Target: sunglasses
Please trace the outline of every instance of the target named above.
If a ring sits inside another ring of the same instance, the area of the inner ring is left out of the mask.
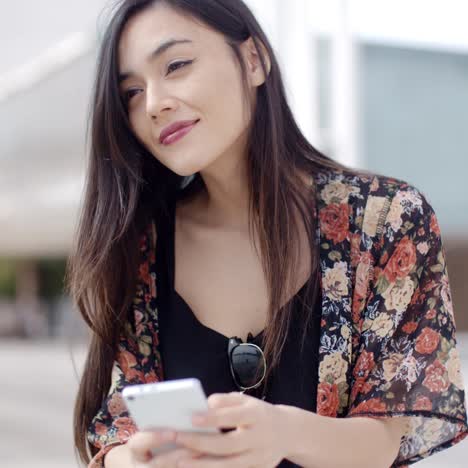
[[[254,343],[244,342],[238,337],[234,336],[229,339],[228,344],[228,355],[231,373],[234,381],[241,393],[258,388],[262,383],[265,377],[266,371],[266,362],[264,354],[261,348]],[[261,399],[265,400],[265,388]]]

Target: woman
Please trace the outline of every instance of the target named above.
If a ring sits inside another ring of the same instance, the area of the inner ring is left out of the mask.
[[[91,146],[85,202],[69,273],[69,288],[93,336],[75,407],[75,440],[81,459],[93,467],[173,467],[177,466],[230,467],[262,466],[381,467],[408,465],[462,440],[467,434],[466,411],[448,276],[436,216],[423,194],[406,182],[344,167],[315,150],[302,135],[287,104],[280,71],[272,49],[260,26],[241,0],[123,0],[116,8],[102,42],[96,77],[91,126]],[[209,397],[209,410],[201,424],[236,429],[208,437],[194,434],[138,432],[119,395],[125,385],[192,376],[199,377]],[[231,349],[243,342],[257,349],[256,375],[249,382],[239,372]],[[150,449],[172,439],[181,447],[152,459]]]

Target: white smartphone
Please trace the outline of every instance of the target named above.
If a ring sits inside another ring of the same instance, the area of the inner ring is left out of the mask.
[[[193,413],[202,412],[208,409],[207,399],[199,379],[193,378],[170,380],[147,384],[126,386],[122,391],[122,396],[129,412],[140,431],[147,431],[165,429],[180,431],[190,431],[212,433],[219,433],[220,429],[213,427],[206,427],[202,428],[193,426],[191,420]],[[178,444],[171,442],[152,450],[153,456],[177,448]]]

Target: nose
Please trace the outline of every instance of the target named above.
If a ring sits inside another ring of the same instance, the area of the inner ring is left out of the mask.
[[[164,89],[160,87],[158,88],[149,84],[146,91],[146,110],[147,116],[151,119],[155,119],[162,114],[162,112],[175,108],[176,104],[175,99],[167,94]]]

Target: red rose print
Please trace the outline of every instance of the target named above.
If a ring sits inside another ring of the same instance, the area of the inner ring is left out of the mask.
[[[130,381],[136,379],[143,382],[143,373],[135,369],[137,363],[134,355],[125,350],[120,353],[119,358],[119,363],[124,374],[126,378]]]
[[[318,391],[317,413],[324,416],[336,417],[339,405],[339,401],[338,388],[336,384],[331,384],[324,382],[319,384]]]
[[[94,427],[97,434],[100,435],[106,435],[108,431],[108,429],[106,425],[102,423],[98,422],[97,422]]]
[[[386,261],[387,263],[388,257],[388,251],[385,251],[380,258],[381,259],[379,261],[380,265],[385,265]]]
[[[151,371],[145,374],[145,383],[149,383],[158,382],[159,380],[155,370],[152,369]]]
[[[351,410],[350,414],[357,413],[365,413],[384,412],[388,410],[385,404],[381,399],[377,398],[372,398],[371,400],[365,401],[361,403],[355,408]]]
[[[361,393],[362,390],[364,385],[365,380],[360,378],[358,378],[354,383],[351,390],[350,399],[351,402],[354,402],[358,394]]]
[[[357,295],[362,298],[365,298],[367,294],[367,290],[372,261],[372,257],[370,253],[366,251],[366,254],[361,256],[359,263],[356,270],[355,288],[354,290]]]
[[[134,425],[134,423],[132,419],[128,417],[120,417],[115,420],[114,425],[118,428],[127,428]]]
[[[416,330],[418,326],[418,323],[413,321],[409,321],[411,322],[407,322],[402,328],[402,329],[405,333],[410,334]]]
[[[430,226],[430,230],[438,236],[441,234],[439,225],[436,217],[434,213],[431,214]]]
[[[438,347],[440,339],[440,334],[428,327],[425,327],[420,334],[417,339],[415,348],[418,353],[423,354],[430,354]]]
[[[390,258],[384,270],[384,273],[389,282],[394,282],[397,278],[401,278],[407,276],[414,266],[416,261],[416,249],[413,243],[406,235],[399,243],[393,254]]]
[[[137,430],[137,429],[131,418],[123,417],[124,418],[119,418],[115,421],[115,425],[117,428],[117,433],[116,435],[120,442],[124,442],[128,440]]]
[[[374,267],[373,272],[373,276],[374,278],[373,282],[375,283],[377,282],[379,278],[382,273],[382,269],[379,267]]]
[[[369,284],[372,266],[372,258],[370,253],[366,251],[366,254],[362,255],[356,269],[354,295],[352,305],[352,318],[354,323],[356,323],[360,320],[361,312],[367,297],[368,284]]]
[[[432,410],[432,403],[430,399],[423,395],[418,395],[418,396],[415,401],[412,408],[414,410]]]
[[[431,320],[429,319],[433,319],[435,317],[436,313],[435,309],[431,309],[425,314],[425,318]]]
[[[144,262],[140,264],[139,269],[139,276],[142,281],[146,284],[150,284],[149,264],[148,262]]]
[[[354,382],[354,383],[352,388],[350,398],[352,403],[354,401],[359,393],[367,394],[368,393],[375,387],[376,383],[375,381],[365,381],[365,379],[359,378]]]
[[[370,371],[374,366],[374,354],[371,352],[363,351],[357,360],[353,370],[353,376],[357,379],[366,379]]]
[[[375,382],[373,381],[367,381],[362,387],[362,388],[361,392],[365,394],[370,392],[375,386]]]
[[[354,233],[356,234],[351,234],[350,239],[351,247],[350,256],[351,262],[351,266],[355,267],[359,263],[361,256],[360,249],[360,245],[361,237],[360,233]]]
[[[127,373],[128,369],[136,365],[136,360],[135,356],[131,353],[125,350],[122,350],[119,355],[121,359],[120,360],[120,364],[122,369],[125,375]]]
[[[135,325],[136,335],[139,336],[145,331],[146,325],[144,321],[144,314],[139,310],[135,308],[134,311]]]
[[[435,360],[433,364],[428,366],[426,370],[426,376],[423,382],[424,386],[434,393],[438,393],[445,392],[448,388],[450,384],[448,379],[446,370],[439,360]]]
[[[116,417],[122,414],[127,409],[124,403],[120,394],[118,393],[114,393],[108,402],[107,406],[108,406],[109,413],[114,417]]]
[[[414,305],[420,303],[424,301],[424,294],[421,294],[421,291],[419,287],[417,288],[416,288],[412,296],[410,301],[410,305]]]
[[[438,286],[438,283],[436,282],[437,281],[431,280],[425,284],[423,290],[424,292],[428,292],[431,291]]]
[[[354,325],[358,325],[361,319],[361,312],[364,306],[365,302],[365,298],[359,297],[355,295],[353,299],[352,308],[352,318]]]
[[[322,230],[326,238],[331,240],[335,243],[340,243],[347,237],[349,229],[349,223],[350,205],[346,204],[330,204],[320,210],[320,218]]]

